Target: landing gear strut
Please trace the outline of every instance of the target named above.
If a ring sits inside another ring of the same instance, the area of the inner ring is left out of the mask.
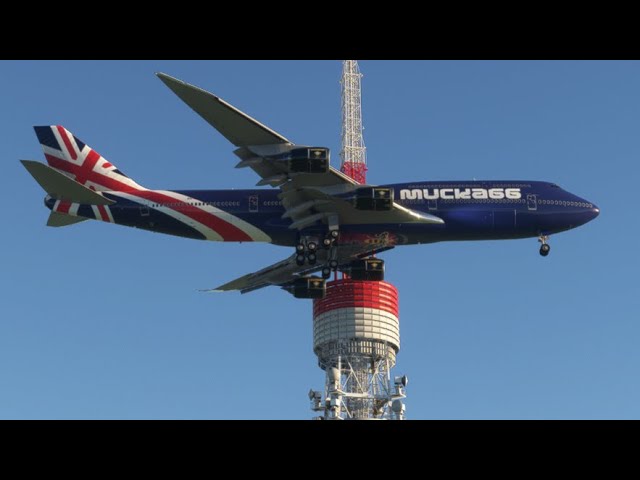
[[[539,242],[542,244],[539,252],[541,256],[545,257],[549,255],[551,248],[549,244],[547,242],[549,237],[545,235],[541,235],[539,238]]]

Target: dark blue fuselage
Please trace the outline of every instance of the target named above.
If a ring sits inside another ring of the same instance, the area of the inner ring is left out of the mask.
[[[449,182],[421,182],[380,186],[393,189],[396,203],[413,210],[437,216],[445,222],[441,225],[417,223],[374,223],[340,224],[342,242],[351,237],[357,242],[370,237],[391,236],[391,244],[406,245],[447,241],[510,239],[544,236],[564,231],[583,225],[598,216],[599,210],[594,204],[567,191],[552,183],[532,181],[491,181]],[[295,246],[300,233],[289,228],[291,220],[282,218],[285,211],[278,197],[280,190],[253,189],[249,190],[203,190],[174,192],[191,200],[181,204],[169,205],[175,211],[207,205],[219,211],[218,216],[231,223],[239,219],[252,225],[270,237],[272,243],[285,246]],[[106,196],[116,202],[109,208],[115,223],[157,232],[198,239],[209,239],[200,231],[174,215],[168,214],[167,206],[122,197],[118,192],[105,192]],[[77,212],[78,217],[100,218],[93,207],[82,205]],[[52,208],[55,202],[47,199],[47,207]],[[304,233],[313,233],[315,227],[311,227]],[[366,218],[376,218],[369,214]]]

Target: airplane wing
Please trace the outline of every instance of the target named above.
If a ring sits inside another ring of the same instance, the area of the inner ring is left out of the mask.
[[[364,212],[353,207],[349,201],[340,198],[353,192],[362,186],[348,176],[332,167],[321,173],[290,173],[281,160],[297,148],[312,148],[297,146],[282,135],[272,130],[213,94],[163,73],[157,73],[158,77],[183,101],[239,149],[234,152],[241,160],[236,168],[251,167],[261,178],[257,186],[271,185],[282,189],[280,198],[286,211],[284,217],[292,220],[291,228],[301,230],[318,222],[333,223],[336,218],[342,223],[356,224],[379,223],[427,223],[440,224],[444,223],[440,218],[408,209],[395,203],[390,211],[376,211]]]
[[[168,87],[185,103],[233,144],[238,148],[235,153],[242,159],[237,168],[250,167],[263,179],[257,185],[268,185],[277,186],[286,180],[280,181],[284,172],[276,163],[260,156],[268,154],[274,155],[287,151],[295,144],[280,134],[267,127],[253,118],[211,93],[163,73],[156,73],[161,81]],[[299,176],[295,180],[295,185],[316,186],[327,186],[344,184],[351,185],[356,184],[352,179],[332,167],[329,172],[321,174],[307,174],[302,181]]]
[[[391,210],[383,211],[367,211],[357,209],[349,195],[336,196],[324,192],[320,189],[312,188],[300,188],[296,189],[284,189],[280,196],[285,206],[290,205],[285,216],[295,218],[290,228],[305,228],[314,218],[327,219],[336,214],[342,224],[357,225],[383,223],[387,224],[406,223],[444,224],[443,220],[436,216],[413,210],[393,202]],[[306,205],[312,205],[313,211],[318,213],[298,213],[297,209],[307,211]]]
[[[208,292],[216,292],[239,291],[244,294],[269,286],[286,286],[292,283],[295,279],[310,275],[322,269],[328,258],[324,258],[330,254],[323,250],[318,250],[318,264],[314,266],[298,266],[295,261],[295,254],[288,258],[254,273],[251,273],[211,290],[204,290]],[[375,246],[358,244],[342,245],[336,248],[337,256],[332,259],[337,261],[340,266],[347,265],[354,260],[392,249],[394,247],[380,243]]]
[[[158,77],[180,98],[206,121],[237,147],[262,145],[285,144],[292,143],[281,135],[275,132],[216,96],[206,91],[163,73],[157,73]]]

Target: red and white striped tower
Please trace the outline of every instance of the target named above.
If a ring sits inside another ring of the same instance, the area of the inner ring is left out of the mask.
[[[345,277],[328,283],[326,297],[314,301],[313,313],[314,317],[313,326],[314,352],[317,356],[319,365],[326,373],[325,393],[313,391],[309,393],[313,411],[324,413],[322,419],[403,419],[405,407],[402,401],[405,397],[406,377],[395,377],[392,382],[391,369],[395,364],[400,345],[398,290],[388,282],[356,281]],[[361,184],[366,184],[366,149],[364,145],[361,102],[361,76],[356,60],[344,60],[343,64],[342,87],[342,171]]]

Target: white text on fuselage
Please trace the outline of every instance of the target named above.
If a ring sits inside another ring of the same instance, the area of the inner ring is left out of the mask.
[[[494,188],[490,189],[478,188],[441,188],[439,189],[401,189],[400,194],[400,200],[435,200],[439,199],[448,200],[497,199],[510,199],[514,200],[523,198],[519,188]]]

